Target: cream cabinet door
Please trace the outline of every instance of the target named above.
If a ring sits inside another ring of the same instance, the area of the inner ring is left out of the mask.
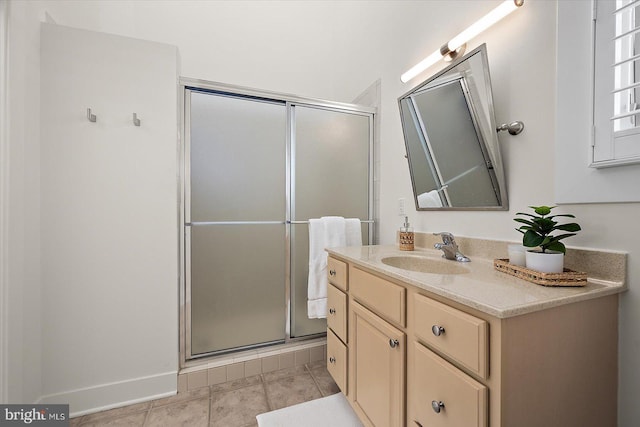
[[[355,406],[361,410],[371,425],[381,427],[400,427],[404,425],[405,354],[406,339],[405,334],[356,302],[353,301],[350,322],[350,350],[353,354],[353,382],[350,386]]]

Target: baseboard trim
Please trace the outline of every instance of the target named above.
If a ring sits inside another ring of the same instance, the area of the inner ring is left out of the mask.
[[[165,373],[126,380],[42,396],[37,403],[42,404],[69,404],[71,418],[92,413],[175,395],[177,391],[177,370]]]

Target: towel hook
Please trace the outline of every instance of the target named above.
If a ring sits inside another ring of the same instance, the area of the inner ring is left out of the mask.
[[[133,115],[133,124],[136,126],[140,126],[141,122],[139,118],[138,120],[137,113],[134,112]]]
[[[97,116],[91,112],[91,108],[87,108],[87,119],[91,122],[96,122],[97,118]]]
[[[496,129],[497,132],[503,131],[507,131],[511,135],[517,135],[521,133],[523,131],[524,127],[524,123],[521,121],[513,121],[515,122],[500,124]]]

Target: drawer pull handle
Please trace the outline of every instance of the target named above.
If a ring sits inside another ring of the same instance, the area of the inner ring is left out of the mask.
[[[333,357],[330,357],[329,360],[330,363],[334,364],[336,361],[337,360]]]
[[[331,276],[335,276],[336,275],[336,271],[334,270],[330,270],[329,273]]]
[[[445,328],[441,326],[437,325],[433,325],[431,329],[432,329],[432,333],[436,336],[439,336],[445,333]]]
[[[390,339],[389,342],[390,347],[393,348],[397,348],[395,347],[399,346],[399,341],[395,339]]]
[[[419,427],[423,427],[423,425],[419,422],[416,420],[414,420],[414,423]]]
[[[335,315],[336,311],[334,308],[330,308],[329,311],[329,313],[333,315],[334,313]]]
[[[434,401],[436,400],[432,401],[432,407],[435,413],[440,413],[442,409],[444,409],[445,406],[443,402],[441,401]]]

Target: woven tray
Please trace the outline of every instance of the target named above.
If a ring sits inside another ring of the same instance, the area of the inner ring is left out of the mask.
[[[533,270],[523,267],[510,264],[507,259],[494,259],[494,268],[499,271],[528,281],[537,284],[545,286],[569,286],[574,287],[585,286],[587,282],[587,273],[579,272],[565,268],[563,273],[546,273]]]

